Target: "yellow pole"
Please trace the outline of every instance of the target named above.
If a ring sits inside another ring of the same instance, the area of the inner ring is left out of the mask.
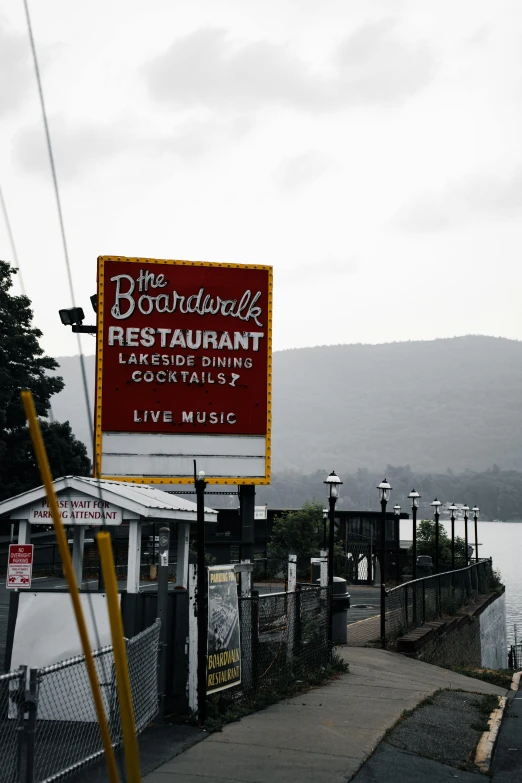
[[[118,589],[116,577],[110,536],[108,532],[100,532],[97,536],[98,546],[107,599],[117,683],[127,776],[128,783],[139,783],[141,779],[138,744],[136,733],[127,659],[118,594]]]
[[[45,488],[56,535],[59,550],[77,624],[94,703],[107,765],[110,783],[119,783],[115,758],[98,679],[79,595],[78,587],[53,485],[52,477],[31,391],[23,390],[21,396],[42,480]]]

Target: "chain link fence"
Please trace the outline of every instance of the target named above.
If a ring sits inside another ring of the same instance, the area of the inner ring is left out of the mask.
[[[21,667],[20,669],[0,676],[0,782],[11,783],[17,780],[19,764],[20,744],[19,739],[21,722],[23,717],[22,708],[25,693],[26,667]]]
[[[287,583],[288,569],[288,557],[283,558],[263,557],[257,557],[253,562],[254,567],[252,575],[252,582],[254,589],[257,585],[267,591],[270,589],[275,590],[284,590]],[[298,557],[296,563],[297,579],[302,582],[312,583],[312,572],[311,559],[308,557]]]
[[[27,686],[25,670],[0,676],[0,783],[45,783],[61,780],[103,756],[103,749],[84,657],[80,655],[50,666],[30,670]],[[136,728],[138,734],[151,722],[158,712],[158,659],[160,623],[157,619],[154,624],[126,642],[129,673]],[[92,652],[94,659],[113,746],[120,747],[123,739],[120,720],[114,659],[112,647],[108,646]]]
[[[508,668],[509,668],[515,671],[518,671],[522,669],[522,643],[518,643],[510,646],[508,652]]]
[[[489,559],[458,570],[446,572],[408,582],[386,591],[386,609],[385,620],[387,641],[396,638],[419,626],[443,616],[452,616],[461,608],[477,599],[477,597],[490,591],[494,585],[492,563]]]
[[[329,664],[331,657],[331,649],[328,639],[328,609],[329,589],[309,585],[298,585],[294,593],[284,592],[258,595],[254,590],[252,596],[239,598],[242,674],[241,685],[209,698],[211,702],[223,699],[228,702],[244,705],[252,704],[266,697],[272,698],[283,693],[297,681],[313,675]]]

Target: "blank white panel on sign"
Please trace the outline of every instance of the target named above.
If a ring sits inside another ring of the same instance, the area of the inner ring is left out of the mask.
[[[103,455],[104,476],[135,477],[180,477],[187,476],[193,468],[193,457],[154,455],[149,456],[141,455]],[[265,476],[265,458],[229,457],[215,457],[200,456],[197,460],[197,470],[204,470],[206,474],[216,477],[256,478]]]
[[[130,433],[103,433],[102,450],[104,457],[111,454],[125,455],[129,454],[140,455],[156,455],[189,456],[196,458],[203,455],[228,456],[265,457],[266,447],[266,437],[244,436],[186,435],[155,433],[142,434]]]
[[[184,477],[193,472],[193,460],[197,460],[197,468],[214,477],[265,478],[265,461],[266,439],[262,437],[220,437],[152,434],[138,435],[131,433],[104,433],[102,443],[104,476],[141,477]]]

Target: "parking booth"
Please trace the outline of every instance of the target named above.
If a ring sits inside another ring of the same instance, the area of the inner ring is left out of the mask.
[[[190,526],[196,524],[196,503],[148,485],[83,477],[67,476],[54,480],[54,486],[63,520],[72,549],[73,564],[80,591],[80,596],[93,648],[111,644],[110,631],[104,591],[98,589],[97,575],[92,573],[84,580],[84,557],[87,531],[93,529],[92,538],[103,524],[126,548],[126,562],[118,570],[121,606],[125,635],[130,637],[152,624],[157,614],[157,583],[150,580],[149,568],[142,563],[142,530],[152,525],[154,548],[156,522],[171,529],[171,554],[175,560],[175,576],[169,584],[169,610],[168,614],[170,658],[177,675],[171,673],[169,689],[183,701],[186,681],[185,641],[188,631],[188,578]],[[66,585],[63,579],[45,574],[45,563],[40,563],[30,586],[10,591],[5,651],[4,672],[23,664],[33,668],[46,666],[81,653],[81,646]],[[18,525],[16,544],[35,544],[35,555],[38,555],[40,541],[54,537],[54,532],[49,532],[52,521],[44,487],[39,487],[0,503],[0,517]],[[205,507],[205,523],[217,522],[217,511]]]

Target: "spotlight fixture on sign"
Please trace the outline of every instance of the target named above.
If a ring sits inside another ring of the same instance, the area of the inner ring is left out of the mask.
[[[82,307],[75,307],[67,309],[60,309],[59,314],[62,324],[66,326],[70,326],[73,333],[81,333],[96,334],[96,326],[83,325],[83,321],[85,318],[85,314]]]

